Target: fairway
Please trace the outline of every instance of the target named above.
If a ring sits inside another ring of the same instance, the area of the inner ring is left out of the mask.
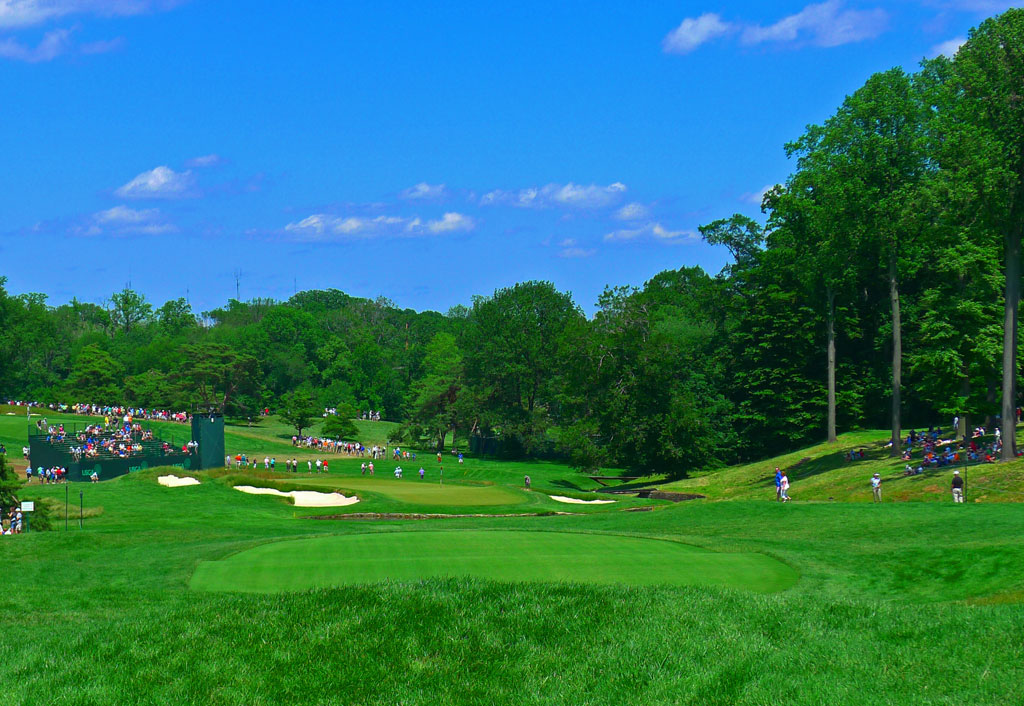
[[[290,482],[299,485],[334,488],[340,490],[379,493],[399,502],[419,505],[442,506],[493,506],[521,504],[527,500],[525,493],[508,487],[492,485],[465,485],[450,483],[440,484],[436,481],[420,480],[410,472],[408,477],[400,480],[386,477],[348,477],[300,478]]]
[[[446,577],[474,577],[513,582],[533,581],[641,585],[709,585],[772,593],[793,586],[799,576],[792,568],[760,553],[717,553],[671,541],[613,535],[547,531],[457,530],[364,534],[321,537],[264,544],[222,560],[201,562],[190,581],[193,589],[211,591],[265,592],[294,591],[391,580],[408,581]]]

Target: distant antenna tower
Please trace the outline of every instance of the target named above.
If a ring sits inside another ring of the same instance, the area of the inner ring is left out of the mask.
[[[298,293],[297,292],[297,277],[293,277],[293,295]]]
[[[236,287],[236,300],[240,300],[240,279],[242,273],[240,269],[235,269],[234,274],[235,281]]]

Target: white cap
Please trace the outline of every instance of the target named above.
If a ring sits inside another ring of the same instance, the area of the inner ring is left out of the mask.
[[[956,475],[959,475],[959,470],[954,470],[954,472],[952,472]]]

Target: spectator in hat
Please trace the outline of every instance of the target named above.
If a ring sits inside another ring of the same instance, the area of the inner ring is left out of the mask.
[[[960,474],[959,470],[954,470],[951,488],[954,503],[963,503],[964,499],[964,481]]]
[[[871,480],[871,484],[873,495],[873,500],[877,503],[881,502],[881,479],[879,473],[875,473]]]

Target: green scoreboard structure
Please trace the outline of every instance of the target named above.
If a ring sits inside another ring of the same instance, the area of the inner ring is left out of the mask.
[[[115,432],[110,430],[86,432],[87,424],[66,424],[63,438],[45,433],[39,433],[31,426],[29,430],[29,462],[33,469],[62,467],[66,469],[68,481],[89,482],[94,472],[101,481],[148,468],[168,466],[193,471],[223,466],[225,454],[224,419],[220,412],[192,415],[190,435],[188,427],[182,427],[179,434],[176,429],[158,436],[155,429],[151,439],[142,440],[141,434],[134,434],[127,439],[115,438]],[[101,450],[97,456],[80,455],[77,459],[73,449],[84,446],[80,434],[99,443],[115,439],[115,446],[123,442],[139,448],[124,457],[106,450]]]
[[[223,467],[225,455],[224,416],[218,411],[205,414],[197,414],[192,417],[192,440],[199,444],[192,458],[198,464],[192,466],[191,470],[200,470],[208,468]]]

